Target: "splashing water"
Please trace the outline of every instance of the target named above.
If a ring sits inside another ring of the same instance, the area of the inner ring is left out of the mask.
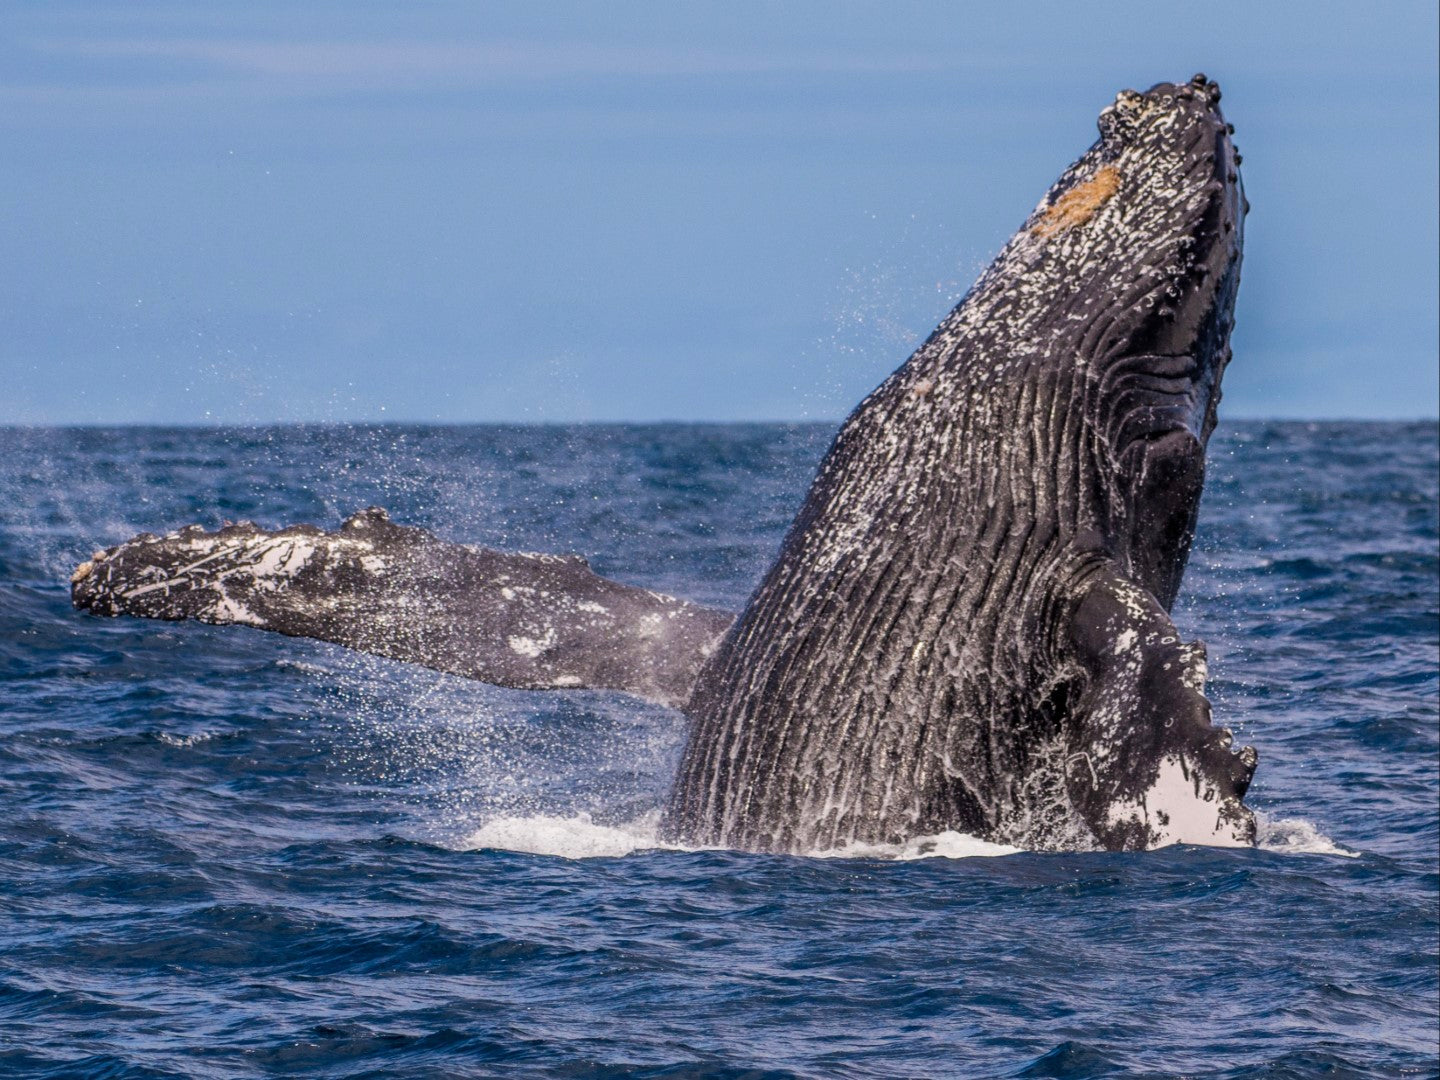
[[[1257,817],[1257,846],[1267,851],[1289,854],[1307,854],[1337,856],[1348,858],[1360,858],[1360,853],[1344,848],[1322,833],[1312,822],[1299,818],[1273,818],[1261,812]]]

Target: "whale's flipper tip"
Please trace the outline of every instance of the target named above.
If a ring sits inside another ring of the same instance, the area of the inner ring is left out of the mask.
[[[1205,648],[1200,641],[1185,643],[1157,599],[1140,585],[1110,571],[1096,576],[1076,607],[1069,633],[1085,671],[1085,686],[1069,719],[1071,744],[1085,748],[1083,765],[1068,769],[1067,784],[1071,800],[1103,846],[1113,849],[1142,850],[1178,844],[1231,847],[1255,845],[1255,816],[1243,803],[1259,759],[1253,746],[1234,751],[1232,731],[1212,726],[1210,704],[1204,693],[1206,673]]]

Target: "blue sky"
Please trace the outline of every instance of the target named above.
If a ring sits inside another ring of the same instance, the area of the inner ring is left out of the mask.
[[[1060,171],[1095,138],[1094,118],[1119,89],[1206,72],[1222,83],[1253,207],[1224,416],[1429,417],[1437,413],[1437,24],[1434,2],[1361,4],[1210,2],[1203,4],[403,4],[11,4],[0,40],[0,178],[10,202],[0,224],[5,259],[0,297],[0,423],[217,422],[397,420],[831,419],[844,415],[952,306]]]

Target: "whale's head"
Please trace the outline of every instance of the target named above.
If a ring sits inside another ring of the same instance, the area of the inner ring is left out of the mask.
[[[1016,254],[1029,265],[1017,281],[1030,284],[1037,298],[1025,335],[1059,365],[1078,365],[1084,392],[1088,451],[1102,458],[1096,501],[1112,555],[1168,608],[1173,602],[1188,555],[1203,478],[1205,445],[1214,426],[1239,280],[1245,201],[1230,127],[1219,109],[1220,88],[1201,74],[1186,83],[1161,83],[1142,93],[1123,90],[1099,116],[1100,139],[1054,184],[1016,239]]]
[[[1214,728],[1205,698],[1203,649],[1182,645],[1168,617],[1188,559],[1204,477],[1206,444],[1214,427],[1239,281],[1246,200],[1218,84],[1198,74],[1188,82],[1159,84],[1144,92],[1122,91],[1099,116],[1100,139],[1048,191],[1013,246],[1026,268],[1010,282],[1035,296],[1025,337],[1047,361],[1046,373],[1070,390],[1076,443],[1058,449],[1085,463],[1076,469],[1078,546],[1101,556],[1119,571],[1114,586],[1091,591],[1072,630],[1093,671],[1073,739],[1072,797],[1104,847],[1143,848],[1178,842],[1241,844],[1253,842],[1256,823],[1242,801],[1255,767],[1254,750],[1231,751],[1229,732]]]

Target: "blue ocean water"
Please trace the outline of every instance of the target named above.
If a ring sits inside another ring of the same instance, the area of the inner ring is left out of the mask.
[[[1176,614],[1183,631],[1209,643],[1215,715],[1262,754],[1250,801],[1263,816],[1258,850],[1179,848],[1144,854],[1005,854],[953,837],[855,859],[653,849],[654,820],[685,736],[682,716],[613,694],[504,691],[326,646],[247,630],[94,618],[70,610],[67,578],[74,563],[139,531],[234,519],[326,525],[372,503],[449,538],[513,549],[585,553],[599,572],[712,604],[739,606],[767,564],[832,432],[824,426],[300,427],[242,429],[0,429],[0,1074],[33,1076],[1166,1077],[1436,1076],[1440,865],[1437,524],[1440,459],[1436,425],[1236,423],[1216,433],[1198,544]]]

